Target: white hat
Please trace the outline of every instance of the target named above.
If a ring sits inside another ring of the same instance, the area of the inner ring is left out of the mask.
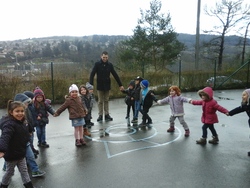
[[[73,91],[78,91],[79,93],[79,90],[77,86],[78,85],[72,84],[69,88],[69,93],[71,93]]]

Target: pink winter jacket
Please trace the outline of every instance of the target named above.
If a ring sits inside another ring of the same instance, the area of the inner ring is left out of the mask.
[[[216,100],[213,99],[213,92],[212,88],[208,87],[206,87],[202,90],[198,91],[198,93],[201,97],[201,94],[206,95],[209,97],[209,100],[193,100],[190,102],[194,105],[202,105],[202,115],[201,119],[202,123],[207,124],[211,124],[218,123],[218,117],[216,113],[217,110],[222,113],[224,113],[224,114],[228,112],[228,110],[218,104]]]

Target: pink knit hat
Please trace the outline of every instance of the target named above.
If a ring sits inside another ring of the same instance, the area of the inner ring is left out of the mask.
[[[34,91],[34,100],[35,98],[35,101],[38,96],[42,96],[45,102],[45,96],[43,91],[38,87],[36,87],[36,89]]]

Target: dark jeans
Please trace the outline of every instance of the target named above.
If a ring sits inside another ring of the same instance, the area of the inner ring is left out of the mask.
[[[207,138],[207,129],[209,128],[213,136],[217,136],[217,133],[214,127],[214,124],[204,124],[202,127],[202,132],[203,130],[202,137],[203,138]]]
[[[142,113],[142,123],[144,124],[148,123],[152,123],[152,119],[151,118],[148,114],[149,110],[149,108],[141,107],[143,108],[139,111]]]

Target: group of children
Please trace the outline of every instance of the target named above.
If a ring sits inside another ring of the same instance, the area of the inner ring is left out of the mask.
[[[149,89],[149,81],[139,76],[132,80],[131,80],[129,84],[128,89],[122,91],[122,92],[127,94],[125,98],[125,102],[127,106],[127,108],[126,119],[130,120],[130,112],[132,107],[133,117],[133,118],[131,122],[135,126],[137,126],[138,120],[138,117],[139,111],[142,115],[142,121],[138,126],[140,128],[144,128],[146,127],[151,128],[152,126],[152,119],[149,115],[149,110],[153,104],[153,101],[157,102],[157,100],[152,90]],[[128,126],[130,126],[130,124],[128,121]]]
[[[49,148],[49,144],[46,141],[46,126],[49,122],[49,113],[55,117],[59,116],[64,110],[68,109],[69,114],[69,118],[74,129],[75,145],[80,146],[87,144],[83,138],[84,135],[91,136],[87,129],[94,125],[91,121],[92,118],[91,113],[94,101],[93,90],[93,86],[88,83],[85,85],[81,85],[78,89],[78,85],[72,84],[69,88],[69,94],[65,96],[65,102],[56,110],[53,109],[49,100],[45,98],[44,92],[38,87],[33,92],[27,91],[17,94],[14,99],[9,101],[7,107],[7,115],[3,117],[0,122],[0,128],[2,132],[0,139],[0,158],[4,157],[6,165],[6,172],[3,177],[0,187],[8,187],[10,180],[14,173],[15,165],[19,169],[25,187],[33,187],[30,177],[28,173],[27,164],[32,169],[32,177],[37,177],[42,176],[46,173],[40,170],[34,159],[40,152],[33,146],[33,133],[36,131],[39,147]],[[201,120],[203,124],[202,129],[202,137],[195,142],[198,144],[207,144],[207,129],[210,129],[213,139],[208,142],[212,144],[218,144],[219,140],[218,135],[213,124],[218,122],[217,111],[225,114],[231,116],[245,111],[250,118],[250,89],[244,90],[242,94],[242,102],[240,106],[230,111],[219,105],[213,97],[213,90],[209,86],[197,92],[201,99],[199,100],[193,100],[182,96],[181,91],[178,86],[171,86],[169,89],[169,95],[161,100],[157,100],[152,90],[150,90],[148,80],[138,77],[131,81],[127,90],[121,91],[126,94],[125,102],[127,106],[126,118],[129,119],[130,113],[132,107],[133,116],[132,123],[137,124],[139,111],[142,115],[142,122],[137,126],[141,128],[146,127],[151,128],[152,120],[148,113],[154,101],[159,105],[166,104],[170,104],[171,114],[169,121],[170,128],[166,131],[171,133],[175,131],[175,122],[176,117],[184,128],[186,137],[190,135],[190,131],[188,126],[184,119],[184,112],[183,103],[186,102],[195,105],[202,105],[202,115]],[[247,153],[250,157],[250,152]],[[250,124],[250,120],[247,122]]]
[[[8,187],[11,179],[14,173],[15,166],[17,166],[20,172],[24,186],[29,188],[33,187],[30,177],[28,173],[27,163],[31,170],[32,177],[38,177],[42,176],[46,173],[40,170],[35,160],[36,156],[40,153],[35,148],[33,144],[33,134],[36,128],[38,142],[38,146],[45,147],[49,147],[45,139],[45,127],[48,122],[47,112],[41,111],[46,109],[45,105],[41,105],[45,102],[45,97],[42,91],[37,87],[34,92],[26,91],[23,93],[18,93],[14,98],[14,100],[9,100],[7,106],[7,114],[1,118],[0,126],[2,133],[0,139],[0,157],[4,157],[5,161],[4,165],[3,170],[6,171],[2,179],[0,187]],[[54,113],[52,107],[48,104],[49,109],[47,110],[51,113]]]
[[[32,173],[32,177],[38,177],[42,176],[46,173],[40,170],[35,160],[39,152],[33,145],[34,135],[35,130],[36,132],[38,142],[37,147],[49,148],[49,145],[46,140],[46,126],[49,122],[49,113],[55,117],[58,116],[67,108],[69,112],[69,118],[71,121],[74,128],[75,144],[77,146],[86,145],[82,135],[91,136],[87,129],[94,125],[91,121],[91,111],[94,103],[93,86],[88,83],[85,85],[80,86],[80,94],[77,86],[73,83],[69,88],[69,95],[65,96],[65,102],[55,111],[50,104],[51,100],[45,98],[44,92],[38,87],[33,92],[29,91],[26,91],[22,93],[18,93],[14,98],[14,100],[9,100],[7,106],[7,115],[3,116],[0,121],[0,128],[2,132],[0,139],[0,157],[5,159],[3,170],[6,171],[2,179],[0,187],[4,188],[9,186],[11,178],[13,175],[15,166],[17,166],[21,176],[24,186],[28,188],[34,188],[28,172],[28,167],[30,167]]]
[[[206,87],[198,91],[198,95],[200,96],[201,100],[193,100],[182,96],[180,88],[177,86],[171,86],[168,91],[169,91],[169,95],[161,100],[156,99],[153,92],[148,88],[149,82],[138,76],[136,79],[131,81],[127,90],[122,91],[128,95],[125,98],[125,102],[127,105],[127,111],[126,118],[129,118],[130,111],[131,107],[133,111],[133,118],[132,123],[138,123],[138,112],[141,112],[142,116],[142,123],[138,125],[141,128],[146,126],[151,129],[152,120],[148,113],[153,101],[160,105],[169,104],[171,110],[171,114],[169,120],[169,127],[166,132],[173,133],[175,130],[175,120],[178,119],[180,123],[183,127],[185,131],[184,136],[187,137],[190,135],[190,130],[184,118],[184,108],[183,103],[189,103],[195,105],[202,105],[202,113],[201,122],[203,123],[202,130],[202,137],[195,142],[202,145],[207,143],[207,128],[211,131],[212,135],[212,139],[208,141],[208,143],[213,144],[219,144],[219,138],[216,130],[214,126],[215,123],[218,123],[218,117],[216,113],[218,111],[228,116],[232,116],[242,112],[246,112],[249,117],[248,123],[250,128],[250,89],[244,90],[242,94],[242,101],[240,106],[230,111],[218,104],[216,100],[213,97],[213,89],[210,87]],[[248,156],[250,156],[250,152],[248,152]]]
[[[171,86],[169,89],[169,93],[170,95],[163,99],[157,101],[158,104],[162,104],[169,103],[171,110],[171,115],[169,121],[170,127],[166,132],[174,132],[175,130],[174,121],[177,117],[185,130],[185,136],[189,136],[190,132],[189,128],[187,124],[184,119],[184,115],[183,102],[187,102],[194,105],[202,105],[202,111],[201,122],[203,123],[202,130],[202,136],[199,140],[195,140],[197,144],[205,145],[207,142],[207,129],[211,130],[212,135],[212,139],[208,141],[211,144],[219,144],[219,138],[214,126],[215,123],[218,123],[218,117],[216,113],[218,111],[228,116],[232,116],[245,111],[249,118],[248,123],[250,128],[250,89],[244,90],[242,94],[242,100],[241,105],[229,111],[225,108],[218,104],[216,100],[213,97],[213,91],[211,87],[206,87],[198,91],[198,95],[200,96],[201,100],[192,100],[181,96],[181,90],[176,86]],[[250,156],[250,152],[248,152],[248,156]]]
[[[184,136],[188,137],[190,135],[190,131],[188,126],[184,119],[184,109],[183,104],[184,102],[189,103],[195,105],[202,105],[202,111],[203,109],[201,120],[203,124],[202,129],[202,137],[198,140],[195,142],[198,144],[206,144],[207,142],[207,129],[209,128],[212,134],[212,140],[209,140],[209,143],[214,144],[218,144],[219,140],[218,135],[214,127],[214,123],[218,123],[218,118],[216,112],[217,110],[227,115],[228,115],[228,110],[227,110],[218,104],[216,100],[213,99],[213,91],[211,87],[207,87],[203,89],[198,91],[198,94],[201,98],[201,100],[192,100],[182,96],[180,88],[177,86],[171,86],[169,89],[169,96],[161,100],[156,101],[159,105],[164,104],[170,104],[171,114],[169,121],[170,126],[168,130],[166,131],[171,133],[175,131],[175,124],[174,122],[177,117],[180,123],[183,127],[185,131],[185,132]]]

